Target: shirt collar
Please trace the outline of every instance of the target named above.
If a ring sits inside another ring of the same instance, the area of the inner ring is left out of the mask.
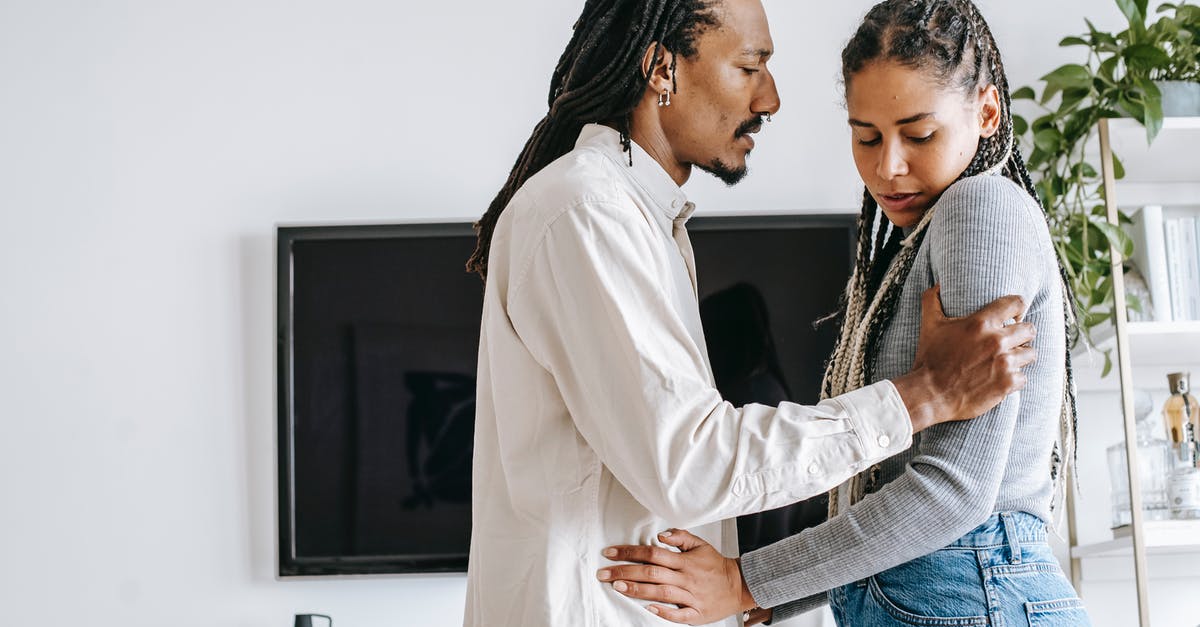
[[[601,148],[603,152],[628,171],[635,182],[640,185],[666,218],[678,226],[684,224],[695,210],[695,206],[660,164],[635,142],[631,141],[632,165],[630,167],[630,154],[625,153],[621,145],[619,132],[609,127],[599,124],[588,124],[583,127],[575,147],[590,146]]]

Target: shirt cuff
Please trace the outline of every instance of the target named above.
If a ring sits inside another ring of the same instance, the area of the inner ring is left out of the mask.
[[[854,432],[858,435],[862,449],[864,467],[906,450],[911,446],[913,435],[911,417],[898,391],[890,380],[885,380],[835,398],[845,408]]]

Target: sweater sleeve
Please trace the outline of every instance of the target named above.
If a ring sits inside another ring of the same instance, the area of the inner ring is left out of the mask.
[[[916,454],[903,474],[841,515],[823,524],[742,557],[743,574],[754,597],[764,608],[811,596],[875,574],[944,547],[985,521],[992,514],[1008,458],[1021,398],[1016,393],[976,420],[935,425],[921,435]],[[979,175],[959,182],[942,194],[925,240],[934,281],[940,284],[944,309],[949,316],[965,316],[1003,295],[1018,294],[1031,304],[1044,275],[1029,269],[1030,260],[1043,259],[1039,229],[1046,229],[1039,216],[1034,216],[1024,193],[1005,178]]]

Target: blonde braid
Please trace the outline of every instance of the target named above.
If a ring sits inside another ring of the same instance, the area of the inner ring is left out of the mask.
[[[837,348],[827,370],[823,387],[835,396],[858,389],[866,385],[877,354],[875,346],[891,318],[900,292],[907,278],[936,209],[931,207],[914,228],[900,243],[900,250],[893,259],[875,258],[872,263],[888,263],[887,268],[873,297],[868,301],[866,281],[857,280],[862,269],[857,269],[849,284],[853,287],[847,297],[848,307]],[[874,465],[869,471],[855,475],[850,481],[850,499],[852,504],[860,500],[878,479],[879,465]],[[838,514],[838,487],[829,493],[828,514],[831,518]],[[876,233],[880,238],[887,226],[881,224]]]

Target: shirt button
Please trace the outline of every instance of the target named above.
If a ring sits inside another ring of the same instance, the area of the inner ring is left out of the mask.
[[[889,447],[891,443],[890,437],[886,435],[880,435],[877,441],[880,447],[885,448]]]
[[[815,475],[820,473],[820,468],[817,463],[813,463],[808,469],[808,473]]]

